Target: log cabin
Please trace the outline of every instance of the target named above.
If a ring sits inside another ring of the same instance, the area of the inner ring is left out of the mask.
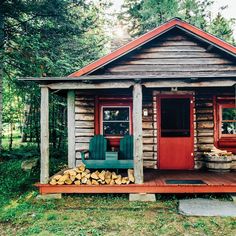
[[[121,47],[116,50],[66,77],[23,78],[24,80],[37,82],[41,88],[41,172],[39,188],[41,194],[58,193],[191,193],[218,192],[236,192],[236,172],[231,171],[227,173],[210,172],[205,169],[207,161],[204,156],[204,152],[209,152],[214,147],[236,153],[236,108],[235,104],[236,74],[236,47],[178,18],[174,18],[160,26]],[[48,186],[49,174],[49,126],[48,122],[49,106],[49,91],[62,90],[67,92],[68,120],[68,166],[72,168],[81,163],[81,153],[84,149],[88,149],[91,138],[97,135],[103,135],[108,142],[108,151],[118,151],[121,138],[125,135],[133,135],[133,160],[135,184],[120,186]],[[199,179],[205,182],[201,185],[191,185],[167,184],[166,179],[189,180]]]

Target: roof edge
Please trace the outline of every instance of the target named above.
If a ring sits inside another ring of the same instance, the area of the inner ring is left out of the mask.
[[[127,53],[133,50],[147,42],[171,29],[176,26],[185,30],[213,44],[222,50],[226,51],[232,55],[236,56],[236,47],[222,40],[211,34],[204,31],[199,28],[188,23],[184,21],[179,18],[174,18],[144,34],[128,43],[112,52],[106,55],[91,63],[77,71],[72,73],[67,77],[78,77],[90,73]]]

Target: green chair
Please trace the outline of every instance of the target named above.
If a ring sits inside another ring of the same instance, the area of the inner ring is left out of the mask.
[[[81,151],[81,157],[84,164],[85,164],[87,168],[96,168],[97,163],[104,162],[107,149],[107,141],[104,137],[103,135],[96,135],[90,140],[89,149],[90,150],[85,150]],[[87,156],[88,158],[88,159],[86,158]]]
[[[120,140],[120,144],[119,159],[122,160],[133,160],[133,136],[131,135],[126,135]]]
[[[115,152],[107,151],[107,140],[101,135],[95,135],[90,141],[89,148],[90,149],[85,151],[81,151],[81,155],[82,161],[85,165],[87,168],[94,169],[124,169],[133,168],[133,137],[128,135],[121,139],[120,144],[120,150],[119,152]]]

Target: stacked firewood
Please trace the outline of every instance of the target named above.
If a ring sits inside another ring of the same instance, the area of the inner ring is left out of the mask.
[[[77,185],[117,185],[134,183],[134,173],[133,169],[128,169],[127,174],[125,177],[119,174],[119,175],[114,172],[107,171],[103,170],[101,171],[95,170],[97,171],[92,172],[88,169],[86,169],[85,165],[80,165],[78,167],[61,171],[50,178],[49,184],[54,185],[65,185],[63,184],[70,185],[74,184]]]
[[[231,156],[233,155],[232,152],[230,152],[226,150],[222,150],[218,149],[215,147],[213,147],[210,152],[205,152],[203,153],[207,156],[214,157]]]

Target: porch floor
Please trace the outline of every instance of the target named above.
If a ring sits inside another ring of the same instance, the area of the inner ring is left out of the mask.
[[[35,184],[39,189],[40,194],[63,193],[236,193],[236,172],[220,173],[201,171],[172,171],[174,170],[167,171],[163,171],[151,169],[144,169],[144,184],[114,185],[101,185],[97,186],[87,185],[82,185],[78,186],[74,185],[59,185],[39,184]],[[202,180],[205,184],[166,184],[165,180],[169,179],[174,180]]]

